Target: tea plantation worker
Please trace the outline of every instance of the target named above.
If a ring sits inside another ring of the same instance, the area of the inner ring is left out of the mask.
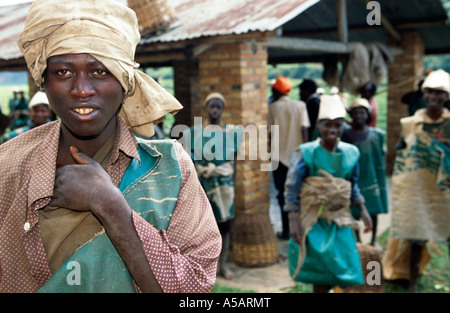
[[[75,2],[67,0],[36,0],[30,8],[23,31],[18,42],[34,80],[46,92],[51,107],[60,119],[28,131],[0,146],[0,292],[209,292],[215,282],[217,263],[221,247],[221,239],[210,204],[198,180],[193,163],[180,144],[165,140],[146,141],[153,133],[152,128],[168,113],[174,113],[183,108],[177,100],[139,69],[133,58],[140,37],[136,14],[126,6],[111,0],[82,0]]]

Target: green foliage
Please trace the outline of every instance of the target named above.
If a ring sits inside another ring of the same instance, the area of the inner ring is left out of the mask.
[[[429,55],[424,58],[424,69],[426,70],[430,69],[433,70],[442,69],[446,71],[446,72],[450,72],[450,54],[445,54],[441,55]]]
[[[213,287],[211,291],[211,293],[257,293],[257,291],[251,290],[247,290],[225,286],[219,285],[221,284],[216,283]]]

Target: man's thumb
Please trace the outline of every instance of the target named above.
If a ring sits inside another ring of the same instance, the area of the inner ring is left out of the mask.
[[[78,150],[75,146],[70,146],[70,151],[73,158],[78,164],[89,164],[90,158],[83,153]]]

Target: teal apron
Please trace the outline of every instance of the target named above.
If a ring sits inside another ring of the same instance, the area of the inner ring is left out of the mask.
[[[357,248],[354,232],[350,227],[339,227],[334,223],[328,223],[325,219],[319,218],[308,233],[306,242],[307,251],[304,263],[298,275],[293,280],[316,285],[345,286],[364,284],[363,273]],[[337,152],[331,153],[320,146],[319,140],[299,145],[310,176],[321,176],[317,173],[321,168],[336,177],[343,178],[348,180],[359,158],[359,152],[355,146],[342,142],[338,144]],[[291,237],[288,248],[288,265],[290,274],[294,275],[297,265],[300,247]]]
[[[384,159],[383,144],[384,136],[378,131],[374,129],[370,129],[366,140],[353,143],[359,150],[361,154],[360,161],[360,168],[365,170],[360,175],[358,184],[362,195],[364,196],[366,208],[371,216],[387,213],[388,211],[388,203],[386,183],[386,172],[384,164]],[[358,208],[352,205],[351,212],[356,219],[360,219],[360,212]]]
[[[242,130],[238,127],[230,129],[223,129],[215,124],[205,128],[198,125],[190,128],[188,133],[184,132],[186,140],[188,140],[187,145],[190,149],[191,153],[191,157],[194,162],[206,167],[208,163],[212,163],[217,166],[230,161],[234,161],[238,148],[242,141]],[[214,215],[217,222],[225,222],[230,219],[234,218],[234,199],[230,202],[229,207],[221,207],[223,204],[221,190],[221,186],[228,186],[234,189],[234,179],[233,175],[227,176],[212,176],[207,178],[200,175],[199,180],[206,193],[213,210]]]
[[[178,198],[181,182],[181,172],[173,150],[173,141],[169,140],[147,141],[138,138],[138,150],[141,162],[136,159],[132,159],[123,177],[119,187],[131,208],[157,229],[167,229]],[[104,232],[95,236],[88,242],[78,249],[44,285],[38,292],[43,292],[73,293],[78,292],[91,293],[95,292],[108,293],[116,293],[135,292],[133,280],[125,265],[107,235]],[[72,282],[74,271],[78,271],[81,281],[74,284]],[[166,201],[158,201],[162,198]]]

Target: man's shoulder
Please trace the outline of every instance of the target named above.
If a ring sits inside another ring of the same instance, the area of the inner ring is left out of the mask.
[[[7,151],[14,152],[18,148],[22,147],[39,146],[41,141],[42,141],[46,138],[47,134],[54,132],[58,128],[60,127],[60,121],[54,121],[35,128],[33,128],[19,134],[15,137],[1,145],[0,146],[0,151],[9,150]],[[30,150],[27,147],[26,150]],[[13,149],[14,151],[9,151]]]
[[[299,108],[304,108],[306,107],[306,103],[301,100],[293,99],[286,96],[275,101],[270,105],[274,107],[275,108],[279,107],[292,108],[292,109]]]
[[[23,175],[27,175],[26,169],[42,157],[43,149],[47,149],[49,141],[56,140],[51,134],[54,134],[58,130],[54,128],[60,125],[52,122],[52,125],[44,125],[30,130],[0,145],[0,176],[6,179],[14,177],[14,179],[21,179]]]

